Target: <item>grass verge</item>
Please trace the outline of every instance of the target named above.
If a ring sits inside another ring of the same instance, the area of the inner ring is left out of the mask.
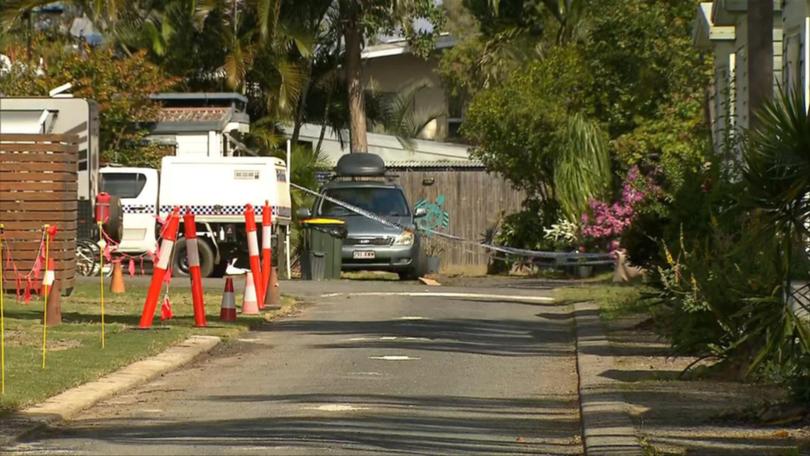
[[[555,290],[555,298],[558,302],[568,304],[578,302],[597,302],[600,306],[600,314],[604,319],[611,320],[623,316],[645,312],[649,308],[641,299],[644,292],[650,289],[642,284],[616,284],[603,282],[601,283],[591,283],[559,288]]]
[[[105,349],[101,348],[100,304],[98,298],[98,284],[77,283],[71,296],[62,298],[62,325],[47,328],[47,345],[46,368],[42,369],[42,301],[36,298],[27,305],[16,301],[13,294],[5,294],[5,394],[0,397],[0,416],[36,403],[70,388],[95,379],[133,362],[154,355],[194,334],[214,335],[227,339],[252,327],[256,327],[292,306],[294,299],[285,296],[282,311],[260,316],[240,316],[235,323],[218,322],[221,294],[213,292],[204,293],[209,327],[195,329],[189,289],[173,291],[170,296],[174,315],[173,319],[161,323],[158,310],[152,330],[144,331],[136,330],[146,291],[146,284],[127,284],[127,293],[116,296],[105,290]]]

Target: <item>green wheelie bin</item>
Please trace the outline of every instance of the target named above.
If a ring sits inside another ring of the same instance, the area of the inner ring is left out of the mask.
[[[339,279],[341,275],[342,261],[342,244],[347,235],[344,221],[337,219],[317,218],[300,221],[304,231],[304,248],[302,260],[302,279],[307,280],[322,280]]]

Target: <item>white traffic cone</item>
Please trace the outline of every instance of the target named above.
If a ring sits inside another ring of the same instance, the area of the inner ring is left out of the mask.
[[[242,309],[242,315],[256,315],[260,314],[258,306],[257,297],[252,274],[246,274],[245,287]]]

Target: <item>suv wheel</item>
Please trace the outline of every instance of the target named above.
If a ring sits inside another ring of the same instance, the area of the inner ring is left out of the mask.
[[[411,269],[404,271],[398,272],[399,278],[400,281],[416,280],[419,278],[419,274],[417,269],[413,268],[415,269]]]

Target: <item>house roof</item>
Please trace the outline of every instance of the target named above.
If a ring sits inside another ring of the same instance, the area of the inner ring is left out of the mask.
[[[159,110],[157,121],[152,131],[153,134],[162,134],[182,132],[194,132],[218,130],[224,130],[228,122],[236,122],[249,123],[247,114],[235,111],[233,107],[164,107]]]
[[[393,161],[386,163],[386,167],[390,169],[471,169],[485,169],[484,165],[481,161],[475,160],[440,160],[434,161],[412,160],[404,160],[402,161]]]
[[[227,100],[239,101],[246,104],[248,100],[244,95],[233,92],[193,92],[189,93],[181,92],[166,92],[151,95],[150,99],[159,101],[176,100],[214,100],[218,101]]]
[[[713,23],[719,26],[731,26],[735,25],[736,17],[742,14],[747,14],[749,0],[714,0],[712,3],[711,15],[710,16]],[[780,13],[782,8],[782,1],[773,1],[773,8],[774,14]]]
[[[733,41],[735,38],[735,27],[731,26],[721,26],[715,25],[712,19],[712,12],[713,4],[710,2],[703,2],[698,6],[693,31],[693,41],[696,47],[702,49],[710,49],[713,41],[719,41],[726,40]]]
[[[411,52],[410,47],[404,38],[390,40],[379,44],[377,44],[365,47],[360,55],[363,60],[407,54]],[[435,45],[435,49],[443,49],[453,47],[456,43],[456,39],[448,34],[442,34],[437,39]]]
[[[158,122],[207,122],[228,120],[233,108],[225,107],[195,107],[181,108],[171,107],[169,108],[161,108],[158,117]]]
[[[397,162],[408,163],[431,162],[429,163],[457,162],[462,163],[470,161],[469,146],[465,145],[420,139],[412,139],[410,147],[406,147],[396,136],[369,132],[367,135],[368,151],[377,154],[388,164]],[[337,132],[329,128],[325,128],[321,152],[324,160],[330,165],[334,165],[340,157],[349,152],[349,145],[341,137],[348,137],[348,132]],[[320,141],[321,125],[304,123],[299,132],[299,140],[315,144]],[[293,127],[289,125],[281,125],[286,134],[291,134]]]

